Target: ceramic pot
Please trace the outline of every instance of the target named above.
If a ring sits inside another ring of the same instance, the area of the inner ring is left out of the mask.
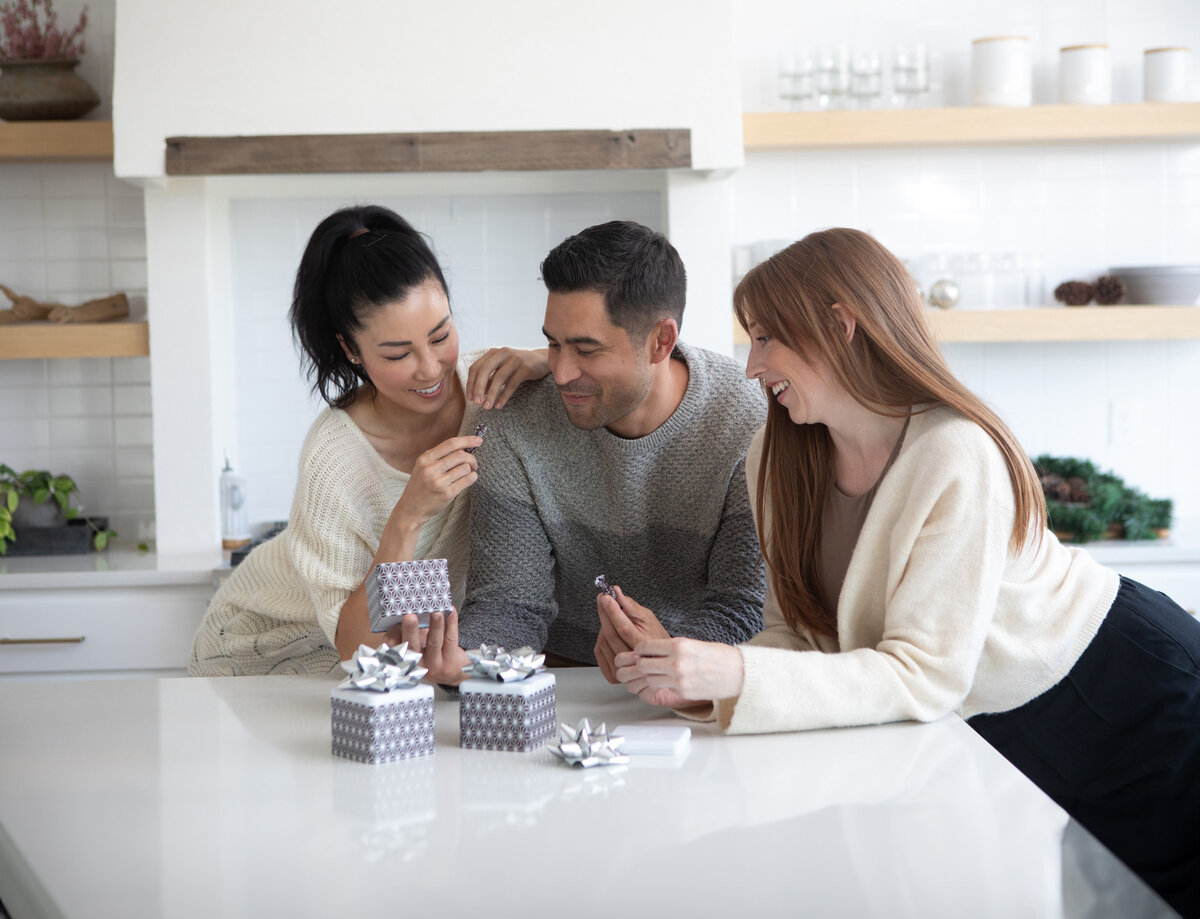
[[[0,118],[13,121],[50,120],[66,120],[78,118],[97,106],[100,100],[95,90],[81,77],[74,72],[79,60],[36,59],[0,62]]]
[[[19,534],[22,528],[41,528],[61,526],[66,525],[66,518],[58,503],[52,497],[41,504],[36,504],[31,496],[23,496],[20,500],[17,508],[12,518],[13,527]]]
[[[972,103],[977,106],[1029,106],[1032,101],[1032,57],[1029,38],[1024,36],[1000,36],[976,39],[972,42],[971,65]]]

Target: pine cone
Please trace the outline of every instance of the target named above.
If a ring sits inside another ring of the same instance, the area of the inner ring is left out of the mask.
[[[1102,276],[1096,281],[1094,292],[1096,302],[1101,305],[1114,305],[1120,303],[1125,297],[1127,290],[1125,282],[1119,276]]]
[[[1055,299],[1069,306],[1083,306],[1091,301],[1094,291],[1093,285],[1083,281],[1066,281],[1056,287],[1054,293]]]

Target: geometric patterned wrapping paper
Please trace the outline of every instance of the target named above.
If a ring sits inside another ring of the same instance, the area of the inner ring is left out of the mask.
[[[331,691],[332,754],[365,763],[381,763],[431,754],[434,750],[434,693],[431,685],[419,684],[410,688],[379,692],[336,688]]]
[[[448,561],[444,559],[421,560],[377,564],[371,571],[366,582],[368,609],[372,631],[382,632],[399,623],[404,614],[417,614],[419,624],[426,628],[431,612],[449,612],[453,607],[448,570]]]
[[[466,748],[523,752],[537,749],[557,734],[555,674],[543,671],[528,678],[507,683],[499,683],[489,679],[473,678],[460,683],[460,746]]]

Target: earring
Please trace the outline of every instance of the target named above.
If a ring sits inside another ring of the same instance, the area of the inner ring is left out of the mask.
[[[357,365],[360,363],[359,359],[353,357],[349,357],[348,359],[351,364]]]

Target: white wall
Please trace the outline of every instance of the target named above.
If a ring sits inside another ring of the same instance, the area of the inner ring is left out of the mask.
[[[116,172],[123,176],[162,176],[165,137],[179,135],[288,134],[563,129],[691,128],[695,168],[733,167],[743,162],[736,61],[731,52],[731,0],[609,0],[602,8],[544,0],[485,3],[474,0],[363,0],[296,4],[293,0],[206,0],[121,0],[117,29],[120,54],[115,72]],[[187,37],[182,43],[163,40],[173,34]]]

